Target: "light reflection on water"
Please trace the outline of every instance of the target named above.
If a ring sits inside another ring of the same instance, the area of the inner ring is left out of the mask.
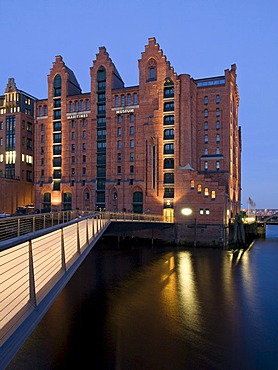
[[[271,235],[270,239],[258,240],[249,251],[240,250],[236,252],[210,249],[193,249],[189,250],[142,247],[129,250],[112,250],[97,248],[93,251],[60,295],[45,317],[10,365],[9,369],[66,369],[70,367],[111,370],[147,369],[156,370],[210,369],[277,370],[278,348],[278,304],[277,300],[278,282],[278,225],[275,229],[267,229],[267,235]]]

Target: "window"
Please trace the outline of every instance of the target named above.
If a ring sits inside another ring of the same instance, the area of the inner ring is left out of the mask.
[[[220,122],[218,119],[216,122],[216,130],[219,130],[220,128]]]
[[[130,167],[130,174],[134,174],[134,167],[132,164]]]
[[[208,116],[208,109],[205,109],[204,112],[204,117],[207,118]]]
[[[121,166],[117,166],[117,174],[121,174]]]
[[[204,135],[204,143],[208,143],[208,135]]]
[[[166,140],[173,140],[174,138],[174,129],[168,129],[164,130],[164,135],[163,139]]]
[[[133,96],[133,104],[136,105],[138,104],[138,97],[137,93],[134,93]]]
[[[82,139],[86,139],[86,131],[82,131]]]
[[[75,144],[72,144],[71,147],[71,152],[74,153],[75,151]]]
[[[164,116],[164,125],[174,125],[174,115],[166,115],[168,116]]]
[[[75,140],[75,132],[72,132],[71,135],[71,140]]]
[[[207,105],[208,103],[208,96],[204,96],[204,104]]]
[[[121,105],[122,107],[125,106],[125,96],[123,95],[121,95]]]
[[[174,111],[174,102],[172,101],[170,102],[168,102],[164,103],[164,112],[173,111]]]
[[[133,136],[134,134],[134,126],[130,126],[130,136]]]
[[[122,149],[122,142],[123,141],[119,140],[117,142],[117,149],[120,150]]]
[[[206,160],[204,163],[204,169],[207,170],[208,170],[208,163]]]
[[[216,197],[216,191],[214,190],[212,190],[211,195],[211,199],[215,199]]]
[[[154,67],[150,67],[149,72],[149,79],[151,80],[155,80],[155,68]]]
[[[71,100],[69,103],[69,112],[72,112],[73,110],[73,104]]]
[[[170,143],[172,144],[165,144],[164,147],[164,154],[174,154],[174,143]]]
[[[117,136],[121,136],[122,132],[122,131],[121,127],[118,127],[117,130]]]
[[[84,167],[82,167],[82,174],[83,176],[86,175],[86,168]]]
[[[204,130],[206,130],[207,132],[208,128],[208,123],[206,120],[204,123]]]
[[[210,210],[207,208],[206,207],[205,214],[208,215],[210,214]]]
[[[122,117],[123,116],[119,115],[118,114],[117,119],[118,124],[122,123]]]
[[[216,117],[219,117],[220,115],[220,110],[218,107],[216,110]]]
[[[209,151],[208,153],[208,148],[205,148],[204,151],[204,155],[208,155]]]
[[[130,114],[130,123],[133,123],[134,121],[134,114]]]
[[[164,184],[173,184],[174,182],[174,173],[165,173],[164,176]]]
[[[86,143],[82,143],[82,151],[86,151]]]
[[[196,181],[192,180],[190,182],[190,188],[193,189],[195,188],[195,182]]]
[[[75,100],[75,110],[77,113],[78,109],[78,105],[79,105],[77,100],[76,102]]]
[[[131,104],[131,97],[129,93],[127,96],[127,105],[130,106]]]
[[[220,102],[220,95],[216,95],[216,104],[219,104]]]
[[[216,143],[219,143],[220,141],[220,136],[218,133],[216,136]]]
[[[85,108],[87,112],[90,108],[89,99],[86,99],[86,108]]]
[[[53,142],[56,143],[61,143],[62,141],[62,137],[61,133],[54,133],[53,136]]]
[[[130,148],[133,149],[134,147],[134,140],[130,140]]]
[[[62,83],[61,76],[58,74],[57,74],[54,79],[53,88],[54,86],[54,97],[59,96],[61,96],[61,91]]]
[[[204,209],[200,208],[199,212],[201,216],[202,215],[204,214]]]
[[[134,154],[132,151],[130,154],[130,162],[133,162],[134,160]]]
[[[119,98],[117,94],[115,97],[115,107],[118,107],[119,103]]]
[[[71,164],[75,164],[75,156],[72,156],[71,159]]]
[[[86,155],[83,155],[82,158],[82,163],[86,163]]]
[[[40,104],[39,109],[39,116],[42,116],[42,106]]]
[[[204,189],[204,196],[207,197],[209,196],[209,190],[206,186]]]
[[[220,170],[220,162],[218,161],[216,161],[216,170]]]
[[[166,169],[173,169],[174,167],[174,158],[165,158],[164,160],[164,164],[163,168]]]
[[[197,192],[200,193],[202,192],[202,186],[203,185],[199,184],[197,186]]]
[[[121,162],[122,158],[122,154],[121,153],[117,153],[117,158],[118,162]]]
[[[220,153],[220,148],[218,146],[216,149],[216,154],[219,155]]]
[[[167,198],[174,198],[174,188],[168,188],[168,187],[164,189],[164,196],[162,197]]]

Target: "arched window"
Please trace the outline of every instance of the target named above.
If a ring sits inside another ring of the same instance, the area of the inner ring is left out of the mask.
[[[135,191],[133,194],[133,212],[136,213],[143,213],[143,192],[139,191]]]
[[[157,65],[156,61],[152,58],[148,61],[148,76],[147,81],[155,81],[157,78]]]
[[[54,79],[53,88],[54,86],[54,96],[57,97],[57,96],[61,96],[61,92],[62,84],[61,76],[58,74],[57,74]]]

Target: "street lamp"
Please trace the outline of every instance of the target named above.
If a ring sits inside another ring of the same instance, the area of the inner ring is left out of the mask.
[[[194,218],[194,247],[196,247],[197,241],[197,220],[195,216]],[[191,208],[182,208],[181,212],[184,216],[188,216],[192,215],[193,212]]]

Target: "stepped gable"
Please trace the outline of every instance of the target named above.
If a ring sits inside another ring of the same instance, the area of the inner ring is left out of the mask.
[[[12,92],[18,91],[17,90],[17,89],[14,78],[9,78],[8,81],[5,91],[5,93]]]
[[[96,58],[93,62],[93,66],[90,68],[91,70],[96,67],[98,68],[102,64],[110,68],[113,72],[113,80],[112,89],[115,88],[123,88],[124,86],[124,82],[121,76],[112,60],[109,55],[109,54],[104,46],[100,46],[102,47],[99,47],[99,53],[96,54]]]
[[[169,77],[167,73],[167,72],[165,77],[167,77],[171,78],[171,76],[170,75],[174,75],[177,79],[177,75],[170,63],[171,62],[167,61],[167,57],[163,54],[163,50],[160,47],[159,43],[156,42],[156,37],[152,37],[147,39],[149,43],[145,46],[145,51],[141,52],[141,60],[148,59],[154,58],[155,56],[156,55],[161,58],[162,62],[166,64],[166,70],[172,72],[170,73]]]
[[[68,67],[66,65],[61,55],[56,55],[54,63],[53,61],[53,66],[50,70],[50,75],[47,76],[49,77],[54,73],[59,73],[62,75],[66,75],[67,77],[67,96],[77,95],[82,94],[82,92],[81,88],[73,71]]]

